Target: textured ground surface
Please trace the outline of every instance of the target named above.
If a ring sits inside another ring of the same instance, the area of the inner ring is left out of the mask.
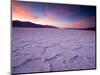
[[[56,71],[71,70],[88,69],[95,69],[95,33],[94,31],[78,30],[71,30],[63,29],[45,28],[46,29],[40,28],[36,28],[38,29],[32,28],[13,28],[12,32],[12,72],[15,73],[22,73],[37,72],[41,72]]]

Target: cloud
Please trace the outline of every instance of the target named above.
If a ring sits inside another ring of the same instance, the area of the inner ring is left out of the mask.
[[[58,24],[58,27],[63,28],[88,28],[95,27],[95,16],[88,16],[90,17],[85,17],[75,21],[66,22],[61,24]]]
[[[72,5],[66,5],[68,6],[64,5],[59,5],[61,6],[54,4],[48,5],[50,4],[45,5],[45,10],[42,11],[42,9],[40,13],[39,11],[40,14],[45,13],[45,15],[39,16],[39,14],[37,14],[36,10],[38,10],[37,6],[35,10],[34,8],[36,7],[33,8],[29,6],[26,4],[22,3],[18,1],[13,1],[12,8],[12,19],[15,20],[28,21],[39,24],[46,25],[50,25],[55,26],[61,28],[82,28],[95,27],[95,16],[89,16],[81,17],[83,16],[79,16],[78,15],[79,19],[72,18],[71,17],[72,21],[70,20],[69,22],[69,18],[67,19],[66,17],[70,17],[74,15],[75,15],[75,13],[79,12],[80,7],[74,6],[74,9]]]
[[[31,10],[23,5],[19,3],[14,1],[12,5],[12,19],[15,20],[19,20],[28,21],[32,21],[38,18],[37,16],[36,18],[35,14],[34,16]]]
[[[52,6],[47,5],[46,8],[47,17],[49,17],[55,20],[59,18],[62,18],[73,15],[73,14],[77,13],[78,10],[79,12],[79,7],[75,6],[74,5],[74,9],[73,6],[69,5],[65,6],[67,5],[58,5],[54,4],[56,5],[50,5]]]

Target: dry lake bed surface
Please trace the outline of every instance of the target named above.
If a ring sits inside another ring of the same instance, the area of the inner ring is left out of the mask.
[[[58,71],[73,70],[90,69],[95,69],[96,67],[96,62],[95,55],[96,57],[95,44],[95,31],[81,30],[74,30],[66,29],[48,28],[16,28],[16,27],[12,29],[12,66],[11,64],[12,69],[12,73],[19,73],[42,72]]]

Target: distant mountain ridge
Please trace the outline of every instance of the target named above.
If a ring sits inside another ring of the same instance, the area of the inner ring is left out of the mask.
[[[47,25],[45,25],[37,24],[25,21],[14,20],[13,22],[12,20],[12,25],[13,27],[17,27],[30,28],[58,28],[58,27]],[[90,30],[95,31],[97,29],[94,27],[90,27],[92,28],[62,28],[64,29],[77,30]]]
[[[12,26],[15,27],[24,27],[33,28],[31,27],[36,28],[58,28],[53,26],[48,25],[44,25],[38,24],[33,23],[24,21],[14,20],[16,21],[12,21]]]
[[[92,28],[64,28],[66,29],[77,30],[87,30],[96,31],[96,28],[94,27],[90,27]]]

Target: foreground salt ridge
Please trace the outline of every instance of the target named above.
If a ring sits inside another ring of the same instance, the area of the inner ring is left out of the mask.
[[[47,28],[44,29],[40,28],[34,29],[36,28],[13,28],[12,41],[12,72],[15,73],[21,73],[38,72],[56,71],[71,70],[88,69],[95,69],[96,65],[95,67],[95,33],[94,31],[76,30],[67,30],[63,29]]]

